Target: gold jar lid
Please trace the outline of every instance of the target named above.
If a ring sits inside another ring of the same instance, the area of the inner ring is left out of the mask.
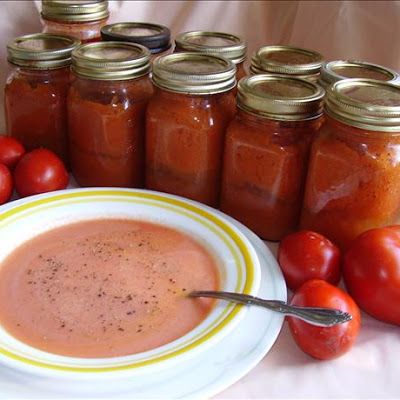
[[[315,75],[317,80],[323,60],[322,55],[317,52],[311,50],[289,46],[285,46],[266,46],[262,47],[256,52],[252,58],[250,70],[251,72],[256,74],[261,73],[272,73],[294,75],[298,77],[305,78]]]
[[[198,53],[189,53],[183,52],[162,56],[156,59],[153,64],[153,74],[152,79],[154,84],[159,87],[174,92],[193,94],[199,95],[225,92],[235,87],[236,83],[236,69],[235,64],[231,61],[222,57]]]
[[[270,119],[292,121],[296,121],[316,118],[322,114],[323,102],[325,91],[318,85],[309,81],[285,75],[276,75],[260,74],[242,78],[238,84],[238,94],[237,99],[239,108],[251,113],[264,116]]]
[[[367,130],[389,132],[400,132],[400,87],[389,83],[376,80],[360,79],[347,79],[336,82],[327,89],[327,95],[325,101],[325,110],[326,114],[346,124]]]
[[[124,80],[136,78],[150,73],[150,53],[148,49],[138,44],[122,42],[113,42],[99,42],[84,44],[80,46],[72,52],[72,71],[78,75],[89,79],[102,80]]]
[[[95,21],[107,18],[109,15],[108,4],[108,0],[42,0],[42,10],[41,14],[43,18],[63,22],[88,22]]]
[[[175,42],[176,48],[181,51],[196,52],[224,57],[230,60],[236,64],[243,62],[245,60],[247,47],[246,43],[238,36],[226,33],[219,32],[197,31],[192,31],[188,32],[182,33],[176,37]]]
[[[360,61],[346,60],[339,60],[335,61],[331,61],[323,64],[320,77],[319,82],[323,87],[326,87],[333,83],[343,79],[352,78],[371,79],[395,83],[399,78],[398,73],[388,68],[375,64]]]
[[[54,69],[64,67],[71,64],[71,52],[80,44],[80,40],[68,36],[42,33],[32,34],[17,37],[7,44],[8,61],[12,64],[33,69]]]

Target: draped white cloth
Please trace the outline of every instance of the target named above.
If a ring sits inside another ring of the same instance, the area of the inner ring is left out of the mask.
[[[400,47],[397,40],[400,35],[400,2],[392,1],[214,1],[134,1],[110,0],[111,17],[109,21],[144,21],[160,23],[170,27],[173,35],[190,30],[209,30],[235,33],[244,37],[248,41],[249,56],[260,46],[268,44],[290,44],[317,50],[328,60],[339,59],[355,59],[374,62],[400,71]],[[7,75],[6,43],[14,37],[22,34],[39,32],[41,28],[39,12],[40,8],[40,0],[26,1],[22,0],[8,1],[2,0],[0,4],[0,88],[1,92]],[[0,117],[0,131],[5,131],[4,114],[1,110]],[[0,109],[3,110],[3,100],[1,95]]]

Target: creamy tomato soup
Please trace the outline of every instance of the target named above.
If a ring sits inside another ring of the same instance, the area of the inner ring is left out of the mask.
[[[157,224],[132,220],[105,219],[78,222],[55,229],[40,235],[20,246],[0,265],[0,324],[14,337],[34,347],[48,352],[75,357],[108,357],[128,355],[152,349],[177,339],[198,325],[208,315],[213,303],[210,299],[191,299],[186,296],[192,290],[217,290],[219,281],[217,266],[213,256],[199,243],[184,233]]]

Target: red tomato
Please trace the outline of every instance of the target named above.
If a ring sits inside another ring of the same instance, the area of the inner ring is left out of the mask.
[[[366,232],[357,237],[351,244],[344,258],[343,273],[346,286],[350,294],[362,309],[377,319],[393,324],[400,325],[400,226],[394,226],[390,227],[373,229]]]
[[[278,253],[278,260],[288,287],[294,291],[307,281],[311,279],[321,279],[329,282],[335,285],[339,282],[341,273],[340,268],[340,260],[341,256],[339,248],[325,237],[317,233],[309,231],[300,231],[295,233],[287,235],[280,243]]]
[[[11,169],[15,169],[14,168],[25,152],[25,148],[23,146],[19,141],[12,137],[8,136],[0,135],[0,163],[5,165]]]
[[[14,173],[16,190],[21,197],[67,188],[69,178],[65,167],[62,161],[52,152],[46,149],[36,149],[24,155],[17,165]]]
[[[315,279],[306,282],[297,290],[291,302],[292,305],[314,307],[322,307],[339,309],[352,315],[352,319],[348,322],[330,327],[313,326],[306,322],[292,317],[288,317],[289,327],[296,343],[304,352],[315,358],[323,360],[332,359],[341,356],[350,349],[359,333],[360,325],[360,311],[353,299],[345,292],[337,287],[322,280]]]
[[[3,164],[0,164],[0,205],[3,204],[8,201],[11,197],[13,190],[13,183],[12,176],[7,166]]]

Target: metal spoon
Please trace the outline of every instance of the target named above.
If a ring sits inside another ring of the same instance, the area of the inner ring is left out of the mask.
[[[261,306],[273,311],[285,314],[305,321],[313,325],[325,327],[329,327],[350,321],[353,317],[348,313],[335,309],[311,307],[302,307],[289,305],[285,302],[277,300],[267,300],[248,295],[243,294],[219,291],[194,291],[189,294],[190,297],[211,297],[225,300],[240,304]]]

